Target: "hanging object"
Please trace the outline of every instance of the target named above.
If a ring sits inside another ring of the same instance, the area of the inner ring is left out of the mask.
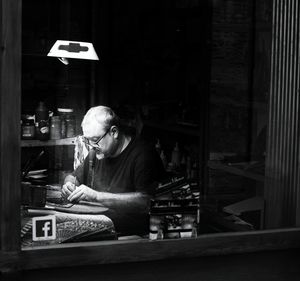
[[[99,59],[94,48],[92,43],[75,41],[59,40],[57,40],[47,55],[47,56],[56,57],[63,63],[66,65],[70,64],[68,58],[77,59],[95,60],[99,60]]]

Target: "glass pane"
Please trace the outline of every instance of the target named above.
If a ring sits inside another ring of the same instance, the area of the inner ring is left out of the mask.
[[[23,247],[80,241],[130,239],[159,239],[197,237],[200,224],[200,191],[204,189],[204,160],[203,156],[205,121],[207,117],[209,52],[206,39],[209,35],[210,20],[207,6],[200,3],[166,3],[162,5],[148,1],[141,3],[125,3],[119,0],[106,7],[93,1],[45,1],[38,3],[29,0],[23,2],[22,137],[22,169],[23,173],[22,190],[23,205],[21,234]],[[78,38],[83,41],[93,42],[100,55],[100,62],[72,60],[66,65],[51,57],[46,56],[56,39]],[[103,120],[101,108],[95,111],[96,117],[87,115],[81,128],[81,122],[91,104],[107,105],[120,117],[120,123],[114,116],[104,124],[95,121]],[[125,8],[128,13],[117,17]],[[39,14],[32,14],[33,10],[39,10]],[[44,215],[55,215],[55,219]],[[200,32],[203,37],[195,38]]]
[[[267,108],[270,99],[271,13],[270,1],[261,1],[254,6],[254,1],[161,1],[114,1],[108,5],[94,1],[39,1],[27,0],[23,2],[22,111],[22,227],[21,234],[23,247],[95,240],[193,238],[203,234],[233,231],[257,230],[265,228],[264,212],[270,196],[266,196],[265,181],[268,121],[269,115]],[[46,55],[57,39],[92,42],[100,60],[94,61],[79,59],[60,60]],[[90,116],[85,113],[94,105],[107,105],[119,118],[106,119],[112,112],[99,108]],[[33,232],[38,228],[40,237],[49,236],[47,241],[33,238]],[[142,138],[148,145],[138,143]],[[55,220],[45,217],[54,214]]]

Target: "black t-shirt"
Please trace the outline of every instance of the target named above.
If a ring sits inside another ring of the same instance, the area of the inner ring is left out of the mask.
[[[139,139],[133,139],[119,156],[112,158],[96,159],[94,153],[90,153],[83,162],[73,173],[79,182],[99,191],[115,193],[140,192],[149,195],[153,195],[157,186],[159,181],[164,178],[165,172],[160,158],[154,147],[147,144],[143,141]],[[136,234],[141,235],[147,234],[149,230],[149,214],[147,210],[142,210],[129,207],[124,208],[110,208],[105,214],[113,220],[117,232],[124,235]],[[93,166],[93,170],[89,168]]]
[[[136,192],[140,192],[151,195],[154,194],[157,183],[164,177],[164,169],[160,158],[154,148],[141,139],[133,139],[124,150],[121,154],[116,157],[99,159],[95,158],[91,159],[91,155],[87,156],[84,162],[73,173],[81,184],[85,184],[94,189],[100,191],[115,193]]]

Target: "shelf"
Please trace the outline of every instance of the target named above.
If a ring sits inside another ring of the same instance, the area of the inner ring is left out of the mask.
[[[21,140],[21,147],[35,147],[48,146],[52,146],[71,145],[75,145],[75,137],[71,138],[69,138],[54,140],[41,141],[39,140]]]

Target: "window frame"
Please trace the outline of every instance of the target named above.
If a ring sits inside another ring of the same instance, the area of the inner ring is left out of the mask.
[[[1,22],[0,33],[1,45],[0,113],[0,141],[1,145],[0,158],[0,236],[1,247],[0,252],[0,271],[45,268],[56,267],[144,261],[178,258],[189,258],[203,256],[283,249],[300,247],[300,228],[292,228],[243,232],[238,232],[201,235],[197,238],[150,241],[145,239],[140,240],[122,241],[89,242],[50,246],[24,250],[20,247],[20,168],[21,144],[20,139],[21,77],[21,56],[22,0],[0,0]]]

